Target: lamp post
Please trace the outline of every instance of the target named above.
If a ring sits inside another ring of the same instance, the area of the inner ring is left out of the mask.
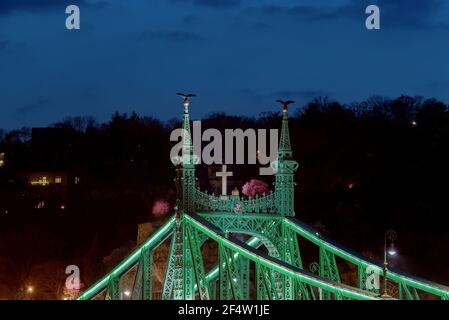
[[[383,291],[382,296],[386,296],[388,295],[387,290],[387,283],[388,261],[388,255],[393,256],[397,253],[395,248],[394,246],[394,242],[397,238],[397,233],[393,230],[389,230],[385,233],[384,240],[384,255],[383,274],[384,278],[383,285]],[[387,242],[390,241],[390,247],[387,248]]]

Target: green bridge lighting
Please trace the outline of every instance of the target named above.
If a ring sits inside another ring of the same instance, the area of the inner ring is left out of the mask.
[[[295,218],[294,204],[295,186],[294,176],[299,164],[293,158],[288,125],[288,106],[293,101],[281,102],[283,106],[281,130],[273,193],[252,199],[226,198],[205,193],[196,188],[195,163],[191,139],[184,139],[184,152],[181,163],[176,167],[176,184],[177,190],[176,211],[172,217],[114,269],[80,295],[77,300],[104,299],[119,300],[123,299],[142,300],[153,300],[153,252],[165,242],[171,242],[161,292],[163,300],[191,300],[196,299],[243,300],[247,299],[270,300],[372,300],[393,299],[418,300],[425,296],[445,300],[449,300],[449,287],[414,277],[393,269],[387,272],[387,281],[397,288],[395,295],[390,297],[381,294],[380,288],[369,284],[374,273],[384,277],[382,265],[334,242]],[[308,272],[304,267],[300,248],[305,241],[315,246],[319,255],[317,273]],[[217,265],[208,272],[205,271],[202,248],[206,240],[217,244]],[[345,284],[341,279],[337,261],[343,261],[354,266],[357,273],[357,285]],[[184,95],[183,130],[190,136],[189,99],[195,95]],[[132,289],[122,290],[122,281],[132,270],[136,270],[132,280]],[[241,241],[232,234],[244,234],[250,237],[245,243]],[[233,209],[238,202],[241,209],[237,214]],[[262,246],[267,250],[260,250]]]

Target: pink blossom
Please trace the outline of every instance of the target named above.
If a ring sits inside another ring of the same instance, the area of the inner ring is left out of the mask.
[[[260,180],[255,179],[251,179],[249,182],[245,183],[242,189],[242,193],[247,196],[251,198],[253,198],[257,195],[261,196],[261,195],[269,193],[269,189],[268,184]]]
[[[152,215],[156,217],[162,217],[169,213],[170,209],[170,207],[169,203],[165,200],[159,200],[155,202],[152,209]]]

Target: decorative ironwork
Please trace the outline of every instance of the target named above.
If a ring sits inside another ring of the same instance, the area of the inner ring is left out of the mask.
[[[246,299],[250,299],[250,270],[254,265],[255,275],[254,279],[255,297],[260,300],[273,299],[297,299],[310,300],[333,299],[359,299],[377,300],[387,298],[379,296],[377,291],[367,286],[367,279],[373,272],[382,273],[382,265],[357,254],[325,238],[318,232],[294,218],[294,173],[299,165],[293,158],[288,126],[288,106],[292,101],[280,102],[284,105],[278,159],[272,164],[275,171],[275,191],[269,194],[251,199],[236,197],[225,199],[198,190],[195,185],[195,156],[190,135],[189,100],[194,95],[184,95],[183,127],[184,131],[183,154],[177,167],[176,182],[178,194],[174,215],[144,243],[108,274],[80,295],[79,300],[102,298],[118,300],[123,298],[121,280],[131,269],[135,268],[131,299],[152,299],[152,252],[171,237],[170,248],[161,295],[161,299]],[[444,300],[449,300],[449,287],[414,278],[390,269],[387,275],[389,288],[387,292],[397,299],[420,299],[422,294],[429,294]],[[202,246],[208,238],[218,244],[218,265],[206,274],[202,255]],[[341,261],[354,265],[358,271],[359,284],[355,287],[342,283],[336,257]],[[312,263],[309,267],[310,272],[303,269],[300,245],[304,240],[319,248],[319,263]],[[244,243],[234,238],[233,233],[247,234],[252,237]],[[267,248],[268,254],[256,249],[262,245]]]
[[[237,214],[250,213],[276,213],[277,209],[275,199],[275,195],[272,191],[270,194],[261,196],[256,195],[256,198],[246,198],[242,196],[236,196],[225,199],[219,196],[208,194],[197,189],[195,189],[195,208],[197,212],[228,212]]]

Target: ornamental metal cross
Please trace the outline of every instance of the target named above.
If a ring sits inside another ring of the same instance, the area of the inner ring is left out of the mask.
[[[227,195],[227,178],[233,176],[233,172],[227,172],[227,165],[222,165],[222,170],[221,172],[217,172],[216,175],[217,177],[221,177],[222,179],[222,195],[225,196]]]

